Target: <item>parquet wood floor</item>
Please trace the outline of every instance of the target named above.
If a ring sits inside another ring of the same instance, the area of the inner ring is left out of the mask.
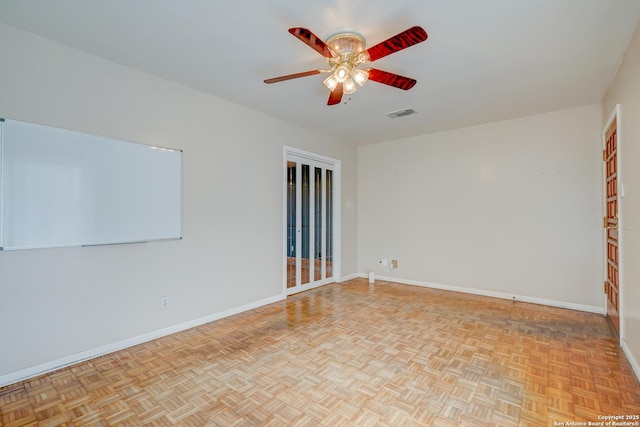
[[[603,316],[542,306],[382,282],[370,285],[362,278],[293,295],[286,300],[95,359],[44,376],[0,389],[0,427],[35,426],[255,426],[550,426],[562,423],[598,421],[598,415],[640,415],[640,386]]]

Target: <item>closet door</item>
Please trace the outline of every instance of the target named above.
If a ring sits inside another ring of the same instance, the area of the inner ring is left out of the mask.
[[[286,232],[286,257],[287,273],[286,284],[287,294],[292,294],[325,284],[333,281],[333,208],[333,174],[332,165],[311,159],[289,154],[286,162],[287,168],[286,177],[287,181]]]

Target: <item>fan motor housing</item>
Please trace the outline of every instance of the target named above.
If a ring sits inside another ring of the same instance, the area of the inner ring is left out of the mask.
[[[351,32],[341,32],[330,37],[326,43],[333,51],[340,55],[347,53],[357,54],[365,50],[365,39],[359,34]]]

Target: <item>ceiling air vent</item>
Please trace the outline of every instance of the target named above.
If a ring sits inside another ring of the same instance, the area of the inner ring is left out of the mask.
[[[410,108],[407,109],[399,110],[392,112],[386,113],[387,116],[392,119],[401,117],[417,113],[414,109]]]

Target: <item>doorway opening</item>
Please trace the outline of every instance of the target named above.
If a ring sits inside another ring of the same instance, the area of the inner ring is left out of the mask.
[[[340,209],[340,162],[337,160],[291,148],[285,146],[284,161],[285,175],[284,206],[284,274],[285,280],[284,287],[285,293],[289,295],[333,282],[339,277],[340,265],[339,261],[340,223],[339,215]]]
[[[604,192],[604,216],[603,220],[605,253],[605,279],[604,284],[606,315],[608,320],[618,337],[620,339],[622,330],[620,310],[623,294],[620,281],[621,276],[620,271],[621,264],[620,249],[621,233],[619,213],[619,193],[620,183],[618,130],[619,106],[618,105],[607,123],[603,132]]]

